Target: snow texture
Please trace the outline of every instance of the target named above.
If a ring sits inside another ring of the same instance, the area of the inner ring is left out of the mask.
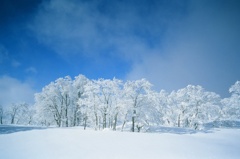
[[[37,127],[15,126],[10,126],[2,125],[0,128],[0,158],[5,159],[56,159],[54,158],[63,159],[131,159],[135,158],[142,159],[157,159],[161,158],[166,159],[223,159],[229,158],[234,159],[240,159],[240,129],[213,129],[206,131],[192,131],[185,129],[161,127],[152,129],[156,133],[138,133],[124,132],[108,131],[107,129],[103,131],[85,130],[81,127],[67,128],[45,128]]]

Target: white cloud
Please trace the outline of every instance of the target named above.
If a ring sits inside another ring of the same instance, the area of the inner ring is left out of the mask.
[[[32,67],[29,67],[24,71],[28,73],[32,73],[36,74],[37,73],[37,69],[35,67],[31,66]]]
[[[30,27],[41,42],[55,50],[59,54],[65,56],[73,54],[83,54],[83,55],[97,58],[102,55],[107,53],[128,60],[138,60],[144,54],[152,52],[152,48],[156,47],[157,44],[149,44],[149,41],[155,41],[152,39],[158,39],[163,36],[163,33],[165,26],[172,22],[171,21],[179,18],[177,13],[174,19],[171,13],[177,6],[170,5],[170,8],[166,8],[160,4],[153,4],[149,3],[148,7],[143,3],[129,3],[117,1],[99,1],[95,0],[86,2],[82,1],[66,0],[52,0],[50,1],[45,1],[39,11]],[[147,16],[142,15],[146,12]]]
[[[238,7],[240,5],[231,2],[221,3],[211,3],[207,1],[193,1],[189,6],[189,11],[186,17],[179,24],[170,26],[166,33],[166,38],[163,43],[161,54],[145,54],[140,62],[135,63],[131,72],[129,73],[127,78],[136,79],[144,77],[150,80],[158,89],[165,89],[169,91],[184,87],[189,84],[199,84],[211,91],[215,91],[225,96],[227,95],[229,86],[231,85],[240,78],[239,65],[238,61],[239,57],[240,46],[238,43],[240,40],[240,26],[239,15],[240,13]]]
[[[14,78],[7,76],[1,76],[0,79],[0,105],[4,106],[8,106],[13,103],[23,102],[27,102],[28,103],[33,104],[34,100],[34,94],[35,92],[33,88],[27,83],[22,82]]]
[[[11,63],[13,67],[18,67],[22,64],[20,62],[16,60],[12,60],[12,63]]]
[[[107,53],[131,62],[133,65],[126,78],[129,79],[137,79],[143,77],[148,79],[159,88],[170,90],[184,87],[188,84],[198,84],[202,85],[211,91],[224,92],[240,76],[237,69],[239,65],[238,59],[240,35],[239,6],[235,1],[197,1],[193,0],[180,2],[176,0],[172,2],[152,1],[147,3],[143,0],[136,3],[126,3],[123,1],[109,1],[109,4],[104,1],[49,0],[44,2],[31,25],[32,30],[39,40],[39,41],[53,49],[59,54],[66,57],[70,54],[81,54],[92,57],[97,58]]]

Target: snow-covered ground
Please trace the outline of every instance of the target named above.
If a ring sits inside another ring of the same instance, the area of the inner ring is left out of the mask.
[[[46,128],[30,127],[10,126],[2,125],[0,128],[0,158],[3,159],[147,159],[218,159],[240,159],[240,129],[215,129],[199,132],[191,131],[186,129],[170,128],[162,127],[158,129],[154,129],[155,133],[142,133],[120,132],[115,132],[108,130],[102,131],[84,130],[80,127],[74,128]]]

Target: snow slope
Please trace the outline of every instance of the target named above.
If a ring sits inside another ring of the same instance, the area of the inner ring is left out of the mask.
[[[135,159],[133,158],[142,159],[148,158],[149,159],[208,159],[240,159],[240,129],[215,129],[205,132],[183,131],[183,129],[172,128],[160,128],[157,133],[139,133],[106,131],[82,130],[82,128],[46,128],[30,127],[8,126],[4,125],[0,127],[0,158],[3,159]]]

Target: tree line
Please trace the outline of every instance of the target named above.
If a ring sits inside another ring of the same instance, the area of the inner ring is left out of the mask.
[[[199,86],[189,85],[184,88],[169,93],[163,90],[157,92],[152,89],[152,84],[145,79],[124,82],[116,78],[110,79],[104,79],[90,80],[83,75],[79,75],[72,79],[68,76],[58,79],[44,87],[41,92],[35,94],[35,102],[34,106],[30,106],[26,103],[14,104],[5,111],[0,106],[0,124],[6,123],[15,124],[30,124],[47,126],[70,127],[76,126],[90,127],[98,130],[108,128],[115,130],[129,130],[133,132],[137,131],[146,130],[150,127],[162,125],[167,126],[184,127],[188,128],[199,129],[205,124],[217,121],[224,121],[228,120],[235,121],[240,119],[240,81],[238,81],[228,89],[232,96],[222,99],[217,93],[205,91],[203,87]]]

